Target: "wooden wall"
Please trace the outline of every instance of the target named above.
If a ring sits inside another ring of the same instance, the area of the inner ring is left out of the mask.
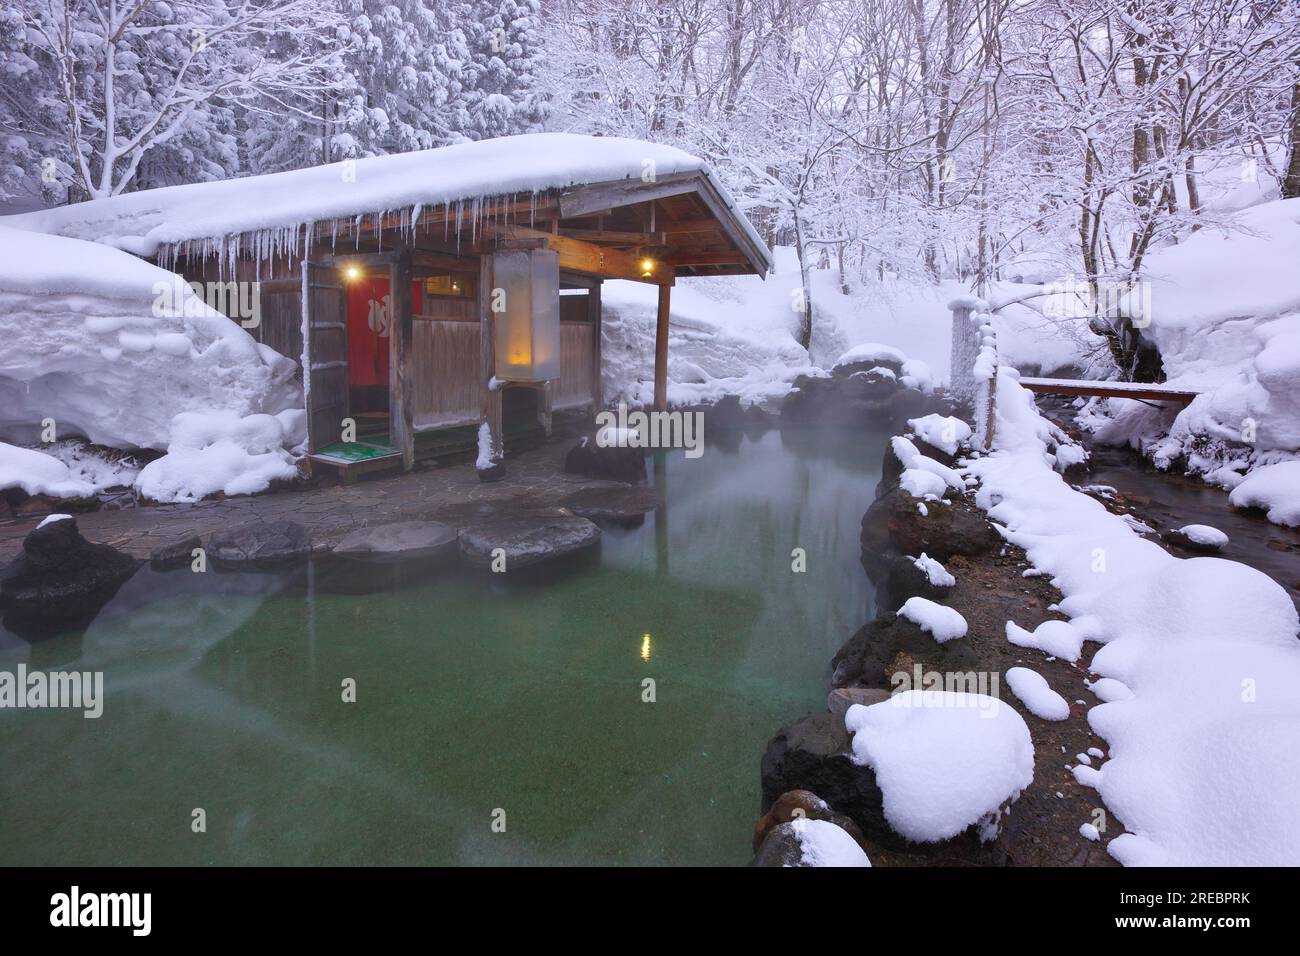
[[[480,417],[481,391],[480,358],[481,335],[479,322],[475,320],[429,318],[425,315],[417,317],[414,324],[414,424],[417,430],[478,422]]]

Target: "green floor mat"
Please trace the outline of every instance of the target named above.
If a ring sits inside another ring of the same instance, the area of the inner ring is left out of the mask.
[[[325,447],[314,453],[313,457],[349,463],[360,462],[399,455],[398,451],[390,446],[381,444],[362,442],[339,442]]]

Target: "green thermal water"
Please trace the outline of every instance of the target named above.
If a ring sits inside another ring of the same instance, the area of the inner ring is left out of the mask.
[[[86,631],[28,645],[11,637],[0,645],[0,669],[102,670],[106,696],[102,718],[85,720],[79,711],[0,710],[0,864],[740,864],[746,862],[759,802],[759,763],[766,741],[783,724],[825,705],[825,669],[835,650],[871,614],[872,593],[858,560],[859,523],[878,477],[883,436],[768,434],[689,460],[680,451],[665,455],[656,474],[668,505],[637,529],[607,530],[598,555],[525,584],[484,573],[393,568],[368,574],[322,561],[283,575],[140,571]],[[807,573],[791,572],[793,548],[807,551]],[[206,814],[206,833],[191,829],[196,807]],[[356,702],[342,701],[344,680],[355,680]],[[646,678],[654,680],[654,703],[643,702]]]

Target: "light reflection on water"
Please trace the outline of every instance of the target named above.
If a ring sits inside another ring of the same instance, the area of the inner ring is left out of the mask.
[[[104,670],[107,701],[100,720],[83,720],[79,712],[0,711],[0,863],[153,864],[266,863],[744,863],[758,806],[759,762],[765,743],[782,724],[824,705],[824,671],[837,646],[872,614],[871,589],[858,562],[859,523],[877,483],[884,435],[766,433],[756,440],[737,437],[691,461],[678,452],[660,456],[651,471],[668,504],[635,529],[607,529],[599,554],[523,583],[486,574],[404,565],[370,571],[323,561],[283,574],[139,573],[83,634],[0,645],[0,668]],[[807,550],[808,572],[791,573],[792,548]],[[190,832],[192,810],[206,811],[207,833]],[[355,680],[356,703],[341,701],[343,681]],[[506,812],[506,833],[492,832],[496,809]]]

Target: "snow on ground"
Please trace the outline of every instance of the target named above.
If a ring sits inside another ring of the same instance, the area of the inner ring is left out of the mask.
[[[1030,734],[1021,716],[1008,704],[977,694],[915,690],[893,695],[888,700],[871,706],[851,705],[845,716],[845,726],[852,735],[853,761],[871,767],[883,795],[883,812],[891,827],[906,838],[928,843],[953,837],[975,823],[980,825],[982,839],[995,836],[999,809],[1033,781],[1034,752]]]
[[[896,611],[898,616],[913,622],[923,630],[932,635],[937,643],[944,643],[950,640],[965,637],[968,627],[966,620],[959,612],[952,608],[918,596],[910,598]]]
[[[801,848],[801,857],[804,864],[815,867],[871,867],[868,856],[846,831],[832,822],[807,818],[799,818],[790,822]]]
[[[1073,662],[1079,658],[1086,634],[1068,621],[1048,620],[1041,623],[1031,632],[1010,621],[1006,624],[1006,636],[1009,642],[1017,646],[1039,650],[1050,656]]]
[[[32,449],[24,448],[0,442],[0,491],[12,488],[18,488],[31,495],[41,494],[56,498],[88,497],[94,494],[95,488],[90,482],[73,474],[67,464],[48,454]]]
[[[53,420],[59,437],[81,434],[99,445],[166,449],[173,417],[180,412],[223,409],[243,415],[279,411],[302,403],[292,361],[257,343],[241,326],[207,306],[172,273],[107,246],[0,227],[0,336],[5,344],[0,356],[0,437],[33,443],[46,420]]]
[[[1055,721],[1067,719],[1069,715],[1069,706],[1065,699],[1052,689],[1046,680],[1037,672],[1025,667],[1012,667],[1006,671],[1006,681],[1011,690],[1030,712],[1041,719]]]
[[[1114,684],[1093,684],[1094,693],[1107,700],[1088,711],[1089,724],[1108,743],[1109,759],[1098,768],[1075,767],[1076,777],[1097,789],[1108,808],[1127,829],[1107,845],[1112,856],[1129,865],[1295,865],[1300,862],[1300,806],[1293,794],[1300,772],[1300,647],[1296,609],[1285,590],[1265,575],[1242,564],[1212,557],[1177,558],[1141,537],[1097,501],[1072,489],[1052,468],[1046,439],[1050,432],[1012,369],[1002,368],[998,378],[996,452],[968,463],[970,472],[981,481],[976,501],[1004,526],[1007,539],[1025,549],[1031,564],[1050,573],[1065,597],[1059,605],[1076,630],[1105,645],[1091,659],[1089,670]]]

